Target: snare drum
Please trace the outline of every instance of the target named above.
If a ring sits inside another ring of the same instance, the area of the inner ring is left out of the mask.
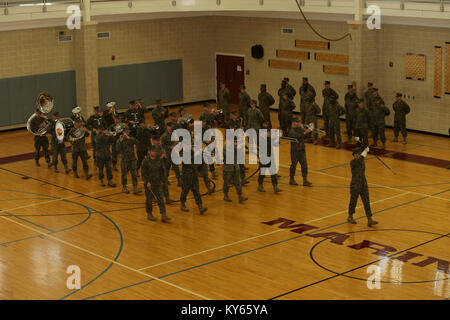
[[[65,135],[67,135],[70,130],[74,127],[74,123],[72,119],[68,118],[62,118],[57,121],[55,125],[55,130],[57,139],[60,144],[64,141]]]

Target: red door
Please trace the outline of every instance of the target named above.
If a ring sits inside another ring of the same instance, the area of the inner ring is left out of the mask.
[[[239,89],[242,84],[243,86],[245,81],[244,68],[244,57],[240,57],[223,55],[217,55],[216,58],[217,82],[217,92],[219,91],[220,83],[224,81],[231,94],[231,104],[238,104],[238,99]]]

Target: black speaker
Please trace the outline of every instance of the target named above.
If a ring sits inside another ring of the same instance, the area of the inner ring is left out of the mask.
[[[262,45],[254,45],[251,49],[253,59],[254,58],[259,59],[263,58],[264,54],[264,49]]]

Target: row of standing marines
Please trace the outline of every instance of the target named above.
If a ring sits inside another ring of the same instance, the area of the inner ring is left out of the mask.
[[[88,160],[85,138],[91,134],[94,162],[98,169],[100,185],[104,186],[104,168],[109,187],[114,187],[112,171],[117,171],[117,157],[121,154],[121,173],[122,191],[127,194],[127,174],[131,174],[134,194],[140,194],[137,184],[138,173],[140,168],[145,189],[147,218],[155,222],[153,214],[153,202],[157,201],[163,222],[171,220],[167,215],[165,204],[176,202],[169,197],[169,170],[174,170],[178,185],[182,188],[180,199],[181,211],[189,211],[185,205],[188,192],[192,191],[201,215],[208,209],[203,206],[199,188],[198,176],[202,176],[209,195],[215,191],[215,184],[209,177],[208,170],[215,181],[218,176],[214,165],[182,164],[182,171],[172,162],[170,154],[175,142],[171,141],[171,133],[178,128],[193,129],[191,118],[182,106],[179,111],[179,118],[175,112],[169,113],[158,99],[152,113],[155,125],[151,127],[145,123],[145,111],[141,98],[129,102],[128,110],[121,117],[115,112],[117,105],[113,102],[107,103],[107,110],[101,113],[99,107],[94,107],[94,113],[87,121],[83,118],[79,106],[73,109],[74,128],[67,134],[67,141],[72,142],[72,168],[75,178],[79,178],[77,171],[78,156],[82,160],[85,179],[90,180]],[[365,178],[365,168],[364,159],[368,152],[368,130],[372,132],[373,146],[377,146],[378,137],[385,148],[385,118],[390,112],[376,90],[370,82],[363,101],[356,96],[353,86],[349,85],[344,108],[337,102],[339,97],[326,80],[323,91],[324,101],[322,109],[315,103],[316,92],[305,77],[299,90],[301,119],[293,117],[295,90],[289,83],[289,79],[284,78],[278,92],[279,98],[278,117],[282,134],[291,138],[291,148],[290,185],[298,185],[294,178],[297,164],[300,163],[304,187],[313,185],[307,179],[308,171],[304,141],[308,139],[317,144],[319,132],[324,131],[317,127],[317,115],[323,111],[325,137],[331,141],[327,146],[341,148],[339,117],[345,113],[348,138],[347,143],[355,136],[361,147],[353,150],[354,159],[350,163],[352,174],[348,222],[357,223],[353,218],[358,196],[363,200],[369,227],[376,224],[372,219],[367,182]],[[221,83],[217,102],[220,112],[206,104],[200,118],[204,130],[219,127],[237,129],[271,129],[270,107],[276,102],[263,83],[257,101],[250,98],[244,85],[239,90],[239,112],[230,112],[231,95],[225,84]],[[58,154],[64,166],[66,174],[70,173],[67,163],[65,142],[56,140],[55,130],[50,130],[53,159],[51,163],[48,148],[47,136],[35,136],[35,163],[39,166],[39,156],[41,147],[49,167],[58,172]],[[242,185],[248,183],[245,177],[246,166],[237,164],[237,158],[235,164],[223,164],[223,189],[225,201],[231,201],[228,194],[230,184],[235,186],[240,204],[248,199],[242,195]],[[397,94],[393,108],[395,113],[394,128],[395,142],[400,131],[406,144],[406,116],[410,108],[401,98],[402,94]],[[270,175],[275,194],[282,192],[278,185],[278,175]],[[84,129],[84,136],[80,139],[72,139],[72,131],[80,128]],[[258,192],[265,192],[263,185],[265,174],[258,177]],[[43,117],[37,109],[34,126],[41,125]],[[60,118],[57,112],[53,116],[52,125]],[[260,171],[271,165],[260,163]],[[271,142],[270,133],[266,135],[269,147]],[[234,143],[235,152],[239,146]]]

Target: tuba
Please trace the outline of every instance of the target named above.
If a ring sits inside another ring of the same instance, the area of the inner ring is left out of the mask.
[[[44,114],[50,113],[53,108],[54,104],[54,100],[50,93],[46,92],[41,92],[36,101],[36,108]],[[42,136],[46,135],[50,128],[51,124],[47,117],[43,116],[45,125],[42,127],[32,127],[32,122],[36,116],[35,112],[27,121],[26,127],[28,131],[37,136]]]
[[[42,116],[44,120],[44,123],[45,125],[41,127],[37,127],[37,128],[32,126],[32,122],[35,117],[36,117],[36,113],[32,114],[34,115],[31,115],[27,122],[26,126],[28,131],[34,135],[37,136],[45,136],[48,132],[51,126],[51,124],[49,120],[46,117]]]
[[[50,113],[54,106],[54,100],[50,93],[46,92],[43,92],[39,94],[36,104],[37,104],[37,108],[44,114],[46,114]]]

